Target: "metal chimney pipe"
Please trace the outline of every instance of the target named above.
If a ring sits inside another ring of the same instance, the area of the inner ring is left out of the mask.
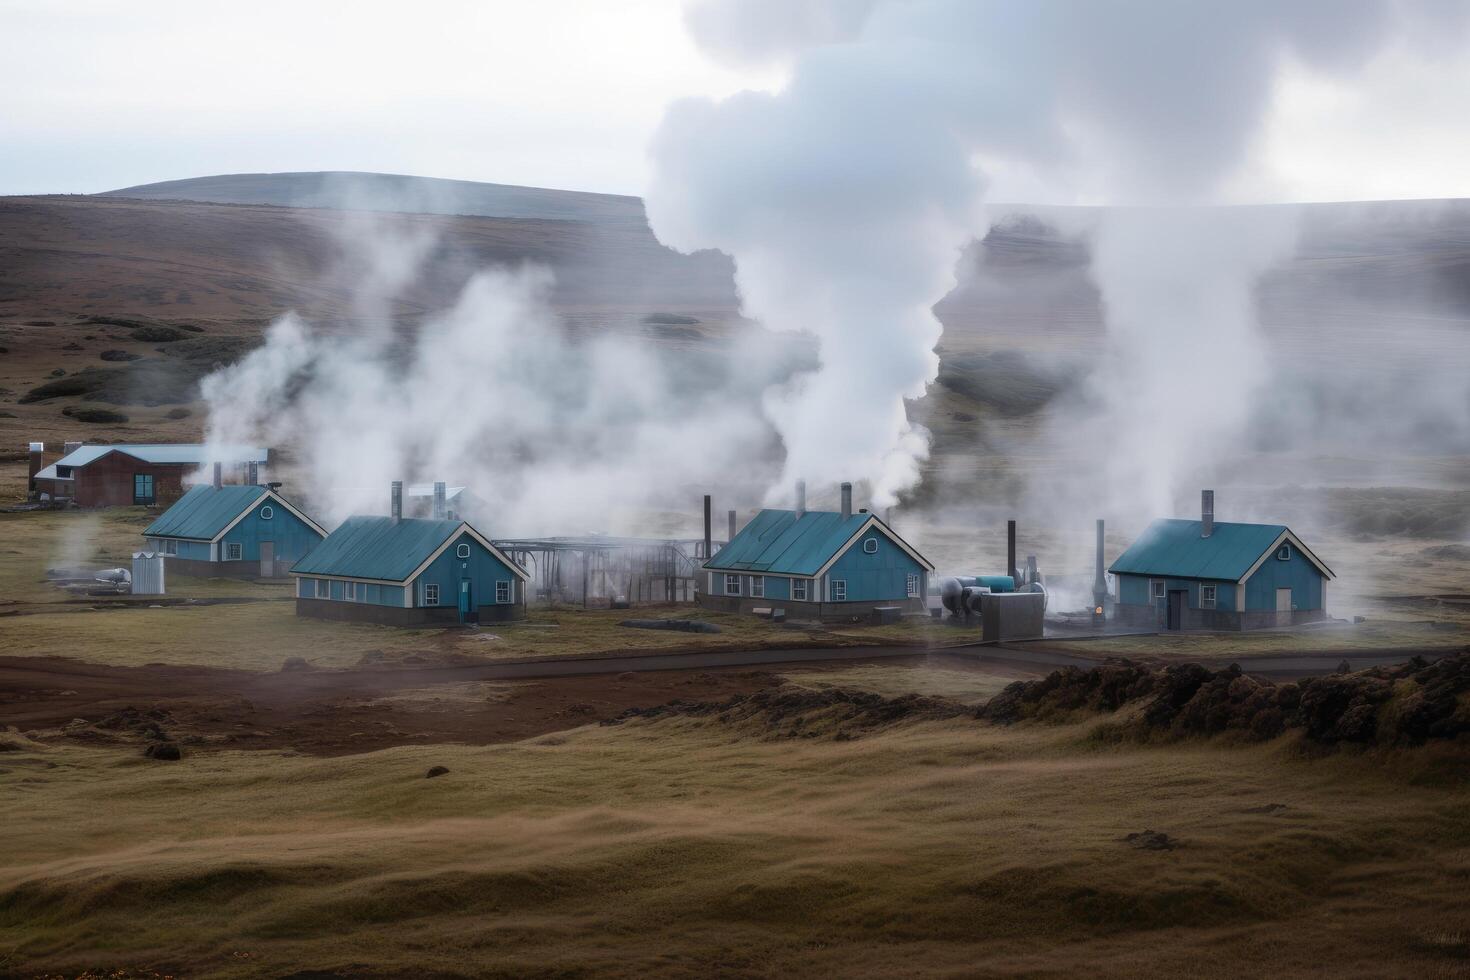
[[[223,477],[222,462],[216,462],[213,464],[212,479],[212,484],[215,489],[219,489],[222,487]]]
[[[28,493],[35,493],[37,488],[35,480],[36,474],[44,467],[44,455],[45,447],[43,442],[33,442],[28,443],[29,458],[28,467]]]
[[[841,485],[841,516],[844,521],[852,516],[852,484],[844,481]]]
[[[712,557],[712,504],[711,495],[705,494],[703,499],[704,534],[703,541],[704,548],[703,556],[706,561]]]
[[[796,501],[795,510],[798,518],[802,517],[806,512],[806,485],[804,480],[798,480],[796,483]]]
[[[1206,538],[1212,536],[1214,524],[1214,490],[1202,490],[1201,517],[1201,536]]]
[[[446,520],[447,508],[446,500],[447,494],[447,487],[445,482],[435,482],[433,486],[433,517],[437,520]]]
[[[64,443],[63,455],[69,455],[82,447],[84,443],[77,441],[69,441]]]
[[[392,520],[396,523],[402,519],[403,482],[399,481],[392,481],[390,492],[390,513]]]
[[[736,510],[728,510],[728,537],[727,541],[732,541],[736,535],[736,520],[737,514]]]
[[[1017,522],[1013,520],[1007,520],[1007,565],[1005,574],[1009,575],[1015,578],[1019,578],[1017,564],[1016,530]]]
[[[259,485],[258,463],[252,460],[247,463],[247,485]]]
[[[1096,550],[1095,579],[1093,589],[1093,619],[1094,625],[1102,625],[1105,621],[1105,613],[1107,594],[1107,584],[1105,574],[1104,539],[1105,528],[1104,519],[1096,519]]]

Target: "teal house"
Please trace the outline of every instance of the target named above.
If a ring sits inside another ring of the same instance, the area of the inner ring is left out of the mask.
[[[840,512],[766,509],[761,511],[704,565],[697,602],[707,608],[736,612],[762,607],[782,608],[793,618],[839,619],[870,618],[878,607],[898,608],[906,612],[924,612],[929,578],[935,567],[874,514],[850,512],[850,503]],[[844,489],[844,502],[851,500]]]
[[[318,545],[327,534],[324,528],[273,489],[256,485],[200,485],[191,488],[143,532],[150,550],[165,554],[169,572],[200,576],[283,578],[291,565]]]
[[[1209,629],[1236,630],[1293,625],[1326,619],[1326,585],[1334,573],[1285,525],[1214,522],[1212,496],[1207,492],[1202,520],[1157,519],[1110,567],[1119,584],[1114,619],[1125,624],[1170,629]]]
[[[358,516],[349,518],[289,571],[297,580],[297,614],[306,616],[404,626],[464,624],[524,618],[529,574],[466,522],[450,519]],[[394,515],[401,514],[401,493],[394,492]]]

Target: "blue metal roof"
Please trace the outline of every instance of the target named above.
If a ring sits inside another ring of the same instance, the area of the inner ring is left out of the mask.
[[[1109,568],[1114,573],[1228,581],[1239,581],[1288,529],[1285,525],[1216,522],[1209,537],[1201,537],[1201,522],[1196,520],[1161,519],[1153,521],[1146,530]],[[1306,551],[1306,556],[1329,576],[1330,571]]]
[[[397,582],[404,581],[443,544],[467,525],[460,521],[404,518],[397,521],[385,516],[355,516],[349,518],[292,567],[291,573],[323,575]]]
[[[267,493],[267,488],[256,485],[227,485],[219,488],[207,484],[194,486],[143,531],[144,536],[211,540]]]
[[[706,569],[763,572],[801,576],[815,575],[875,515],[857,512],[845,519],[837,512],[808,511],[800,515],[790,510],[764,509],[757,514],[734,538],[704,565]]]

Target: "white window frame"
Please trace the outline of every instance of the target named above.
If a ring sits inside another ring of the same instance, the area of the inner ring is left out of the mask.
[[[917,598],[920,594],[920,576],[915,573],[909,573],[906,578],[906,595],[910,598]]]
[[[161,546],[160,550],[165,554],[177,556],[178,552],[178,541],[173,539],[165,539],[160,542]]]
[[[1200,608],[1216,608],[1218,599],[1217,586],[1212,584],[1200,584],[1199,602]],[[1209,597],[1206,599],[1206,589],[1209,593]]]
[[[222,561],[239,561],[243,560],[243,543],[239,542],[223,542],[223,546]]]
[[[741,596],[740,575],[727,573],[725,575],[724,594],[728,596]]]
[[[750,576],[750,596],[757,598],[764,598],[764,576]]]
[[[511,590],[510,581],[497,579],[495,583],[495,602],[511,602],[511,597],[516,594]]]
[[[425,606],[438,606],[440,601],[440,592],[438,583],[426,583],[424,585],[423,601]]]
[[[1167,598],[1167,582],[1163,579],[1149,579],[1150,597],[1151,601],[1158,601]]]
[[[792,601],[808,601],[808,580],[803,578],[791,579],[791,597]]]
[[[357,602],[357,596],[358,584],[355,582],[342,582],[342,598],[344,602]]]
[[[468,559],[471,555],[471,546],[466,542],[462,542],[456,546],[456,556],[461,559]]]
[[[869,537],[864,540],[862,548],[863,552],[867,554],[876,554],[878,550],[878,542],[876,537]]]
[[[1283,542],[1276,550],[1275,556],[1278,561],[1290,561],[1292,557],[1291,546],[1289,542]]]
[[[260,510],[259,515],[262,520],[271,520],[274,515],[273,508],[269,505],[265,505]]]
[[[846,580],[833,579],[835,580],[830,580],[829,587],[831,597],[830,601],[846,601]]]
[[[330,589],[330,580],[319,578],[314,580],[315,584],[315,589],[314,594],[316,599],[330,599],[331,590]]]

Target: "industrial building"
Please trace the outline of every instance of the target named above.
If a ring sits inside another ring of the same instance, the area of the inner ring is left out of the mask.
[[[722,548],[704,563],[702,587],[695,599],[703,607],[722,611],[747,612],[759,607],[780,607],[789,617],[842,620],[880,618],[888,611],[925,613],[928,579],[935,567],[873,513],[851,511],[851,485],[843,483],[841,512],[806,511],[804,486],[798,485],[796,510],[763,509]]]
[[[171,571],[188,575],[283,578],[291,566],[325,539],[327,531],[271,487],[254,485],[224,485],[217,483],[194,486],[143,531],[150,550],[165,556]]]
[[[352,516],[291,568],[290,574],[297,579],[297,615],[403,626],[490,622],[524,618],[529,574],[466,522],[445,518],[443,484],[438,485],[432,518],[404,518],[402,483],[393,483],[390,516]]]
[[[227,482],[255,482],[249,476],[249,469],[268,463],[268,451],[255,447],[210,447],[194,444],[132,444],[88,445],[68,442],[61,458],[45,466],[43,443],[30,443],[30,491],[33,496],[89,508],[169,503],[183,495],[187,478],[210,462],[222,462]]]
[[[1239,630],[1306,623],[1326,619],[1326,583],[1336,576],[1286,525],[1215,522],[1213,491],[1203,492],[1201,520],[1157,519],[1109,568],[1118,581],[1114,618],[1123,624],[1173,629]]]

